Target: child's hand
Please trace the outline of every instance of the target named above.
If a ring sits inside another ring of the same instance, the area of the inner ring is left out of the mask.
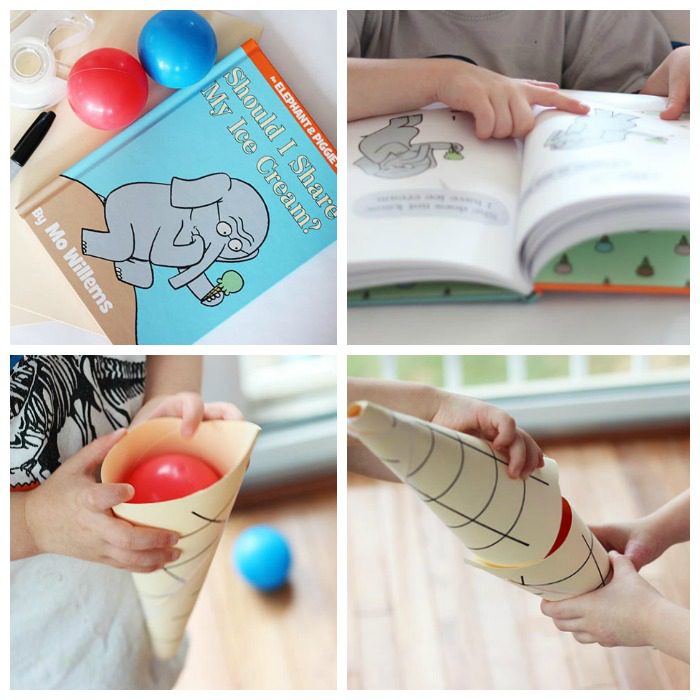
[[[175,417],[182,418],[182,437],[189,438],[194,434],[202,420],[243,420],[242,414],[233,404],[222,402],[216,402],[205,404],[199,394],[191,392],[183,392],[178,394],[158,396],[146,402],[133,418],[131,428],[155,417]]]
[[[690,506],[689,490],[675,497],[652,513],[636,520],[599,526],[591,528],[606,549],[618,551],[628,557],[638,570],[655,559],[671,546],[689,540]]]
[[[566,600],[555,602],[542,600],[541,611],[552,619],[559,630],[572,633],[575,639],[583,644],[596,643],[606,647],[619,646],[645,646],[653,643],[649,620],[653,617],[652,609],[667,602],[659,593],[637,573],[631,560],[613,551],[610,556],[614,570],[613,579],[608,585],[596,591]]]
[[[653,526],[653,521],[649,518],[640,518],[640,519],[627,522],[595,526],[591,526],[592,531],[607,551],[615,551],[626,556],[638,570],[661,555],[666,548],[662,540],[662,533]]]
[[[661,119],[674,120],[679,118],[683,112],[690,110],[690,46],[674,49],[647,80],[640,92],[644,94],[660,95],[668,97],[666,109],[660,115]]]
[[[127,433],[123,429],[97,439],[68,459],[39,487],[27,494],[25,509],[26,526],[31,536],[35,553],[55,553],[101,563],[138,572],[151,572],[177,559],[181,551],[173,547],[178,541],[177,533],[149,527],[135,526],[114,516],[110,508],[130,499],[135,492],[130,484],[96,484],[95,472],[109,450]]]
[[[495,138],[514,138],[523,137],[533,129],[535,122],[532,105],[552,107],[577,114],[586,114],[590,108],[577,100],[558,91],[558,84],[527,80],[512,79],[486,69],[452,59],[431,59],[442,62],[437,87],[437,100],[456,110],[467,111],[473,114],[476,124],[476,134],[480,139]]]
[[[543,453],[541,449],[530,435],[517,427],[514,419],[506,412],[486,403],[456,394],[442,392],[438,409],[432,421],[446,427],[471,434],[492,442],[494,449],[509,457],[508,474],[511,478],[527,478],[534,470],[543,466]]]

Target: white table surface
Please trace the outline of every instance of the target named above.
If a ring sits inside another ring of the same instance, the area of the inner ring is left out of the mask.
[[[561,344],[637,344],[641,345],[664,344],[684,345],[689,343],[689,304],[687,298],[675,298],[599,295],[553,295],[529,304],[507,302],[497,303],[394,306],[348,309],[348,343],[353,344]]]
[[[198,344],[334,344],[336,340],[336,246],[332,245],[208,334]],[[231,14],[264,25],[260,45],[272,63],[278,67],[284,77],[332,142],[337,143],[336,76],[336,11],[235,11]],[[12,326],[10,339],[12,344],[101,344],[110,342],[105,336],[51,320],[43,322]]]

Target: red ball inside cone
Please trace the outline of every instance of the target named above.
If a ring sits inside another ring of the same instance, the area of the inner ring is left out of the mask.
[[[561,547],[569,533],[572,523],[572,512],[571,507],[567,500],[562,497],[562,517],[560,525],[560,528],[554,543],[546,557],[548,557]]]
[[[209,487],[222,477],[209,463],[192,455],[176,453],[169,453],[152,457],[136,465],[124,478],[124,482],[133,485],[136,494],[128,503],[153,503],[179,499]]]

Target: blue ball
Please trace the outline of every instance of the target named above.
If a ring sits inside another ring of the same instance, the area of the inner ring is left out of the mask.
[[[140,34],[138,44],[138,52],[141,63],[150,77],[157,82],[169,88],[182,88],[193,84],[206,75],[213,65],[216,57],[217,45],[215,33],[207,21],[200,15],[192,11],[176,11],[159,11],[145,25]]]
[[[244,579],[257,588],[264,591],[271,591],[279,588],[286,583],[291,565],[291,554],[289,544],[279,531],[267,525],[257,525],[245,529],[238,537],[234,544],[232,552],[232,559],[235,567]]]

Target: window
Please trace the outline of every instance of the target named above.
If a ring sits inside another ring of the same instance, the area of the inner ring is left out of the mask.
[[[300,355],[296,356],[245,356],[240,358],[240,386],[251,418],[265,424],[276,425],[302,422],[336,414],[336,371],[335,358],[331,356]]]
[[[244,482],[244,488],[258,488],[298,479],[308,479],[322,474],[335,473],[336,463],[336,407],[337,403],[336,374],[336,361],[334,356],[307,355],[262,355],[258,356],[209,356],[205,358],[204,373],[204,395],[207,401],[230,401],[240,408],[247,419],[260,425],[262,431],[251,460],[251,468]]]
[[[490,401],[510,411],[526,429],[542,433],[550,433],[616,427],[629,424],[686,420],[689,414],[689,359],[687,355],[640,356],[626,355],[557,355],[423,356],[348,356],[348,376],[355,376],[418,381]]]

